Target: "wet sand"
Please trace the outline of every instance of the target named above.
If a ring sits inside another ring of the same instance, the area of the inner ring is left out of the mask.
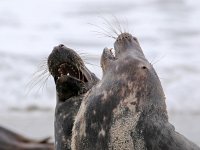
[[[49,111],[47,112],[33,112],[7,113],[1,113],[0,116],[0,125],[4,126],[28,137],[33,138],[39,139],[44,137],[51,136],[53,141],[54,130],[53,129],[54,112],[53,111]],[[176,130],[177,131],[185,136],[192,141],[200,146],[200,130],[199,126],[200,122],[200,114],[185,114],[169,113],[169,119],[171,123],[175,126]]]

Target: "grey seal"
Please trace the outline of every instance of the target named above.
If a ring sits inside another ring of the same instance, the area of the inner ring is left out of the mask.
[[[177,132],[172,124],[169,123],[165,100],[165,96],[158,76],[153,67],[145,57],[138,41],[137,38],[128,33],[122,33],[117,38],[114,44],[115,54],[114,56],[109,48],[104,49],[101,59],[101,64],[103,72],[102,80],[90,90],[88,91],[83,100],[78,113],[76,117],[72,132],[72,141],[71,145],[73,150],[152,150],[200,150],[200,148],[196,145]]]
[[[48,69],[50,73],[53,77],[56,85],[57,101],[55,111],[55,119],[54,123],[55,129],[55,146],[57,150],[71,150],[71,141],[72,129],[75,117],[78,111],[84,95],[92,86],[96,84],[99,80],[94,73],[93,73],[85,66],[84,62],[78,54],[72,49],[67,47],[62,44],[58,45],[53,50],[48,57]]]
[[[30,139],[12,131],[4,127],[0,126],[0,149],[3,150],[36,150],[54,150],[54,144],[48,142],[49,138],[46,138],[42,140],[36,140]]]

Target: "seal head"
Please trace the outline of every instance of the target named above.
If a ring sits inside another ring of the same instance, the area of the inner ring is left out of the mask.
[[[91,88],[93,80],[95,83],[96,81],[96,76],[88,70],[80,56],[73,50],[64,46],[65,45],[61,44],[58,46],[54,47],[54,48],[51,54],[49,55],[48,60],[48,66],[50,74],[54,77],[54,80],[56,84],[57,93],[59,98],[59,101],[65,101],[66,99],[84,92],[84,91],[88,91],[87,90],[83,88]],[[65,84],[69,84],[67,86],[63,85]]]

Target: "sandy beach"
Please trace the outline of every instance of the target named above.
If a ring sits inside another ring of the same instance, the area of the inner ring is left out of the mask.
[[[29,137],[32,138],[40,139],[49,136],[51,136],[53,141],[54,130],[53,129],[54,112],[53,111],[49,111],[47,112],[29,112],[1,113],[0,116],[0,125],[2,125],[17,132]],[[171,123],[175,126],[176,130],[177,131],[182,134],[189,139],[200,146],[200,134],[199,136],[200,130],[199,126],[200,120],[200,115],[198,114],[179,114],[169,113],[169,119]]]

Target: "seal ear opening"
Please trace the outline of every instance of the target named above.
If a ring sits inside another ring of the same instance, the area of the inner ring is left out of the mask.
[[[143,65],[143,66],[140,67],[145,70],[147,69],[147,67]]]

